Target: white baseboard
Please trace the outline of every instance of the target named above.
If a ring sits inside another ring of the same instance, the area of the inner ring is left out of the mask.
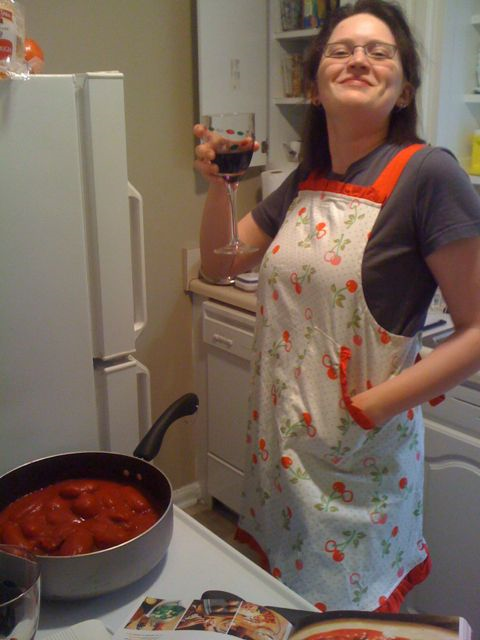
[[[178,507],[184,509],[194,505],[198,502],[201,496],[200,484],[197,482],[195,482],[180,488],[173,491],[173,503]]]

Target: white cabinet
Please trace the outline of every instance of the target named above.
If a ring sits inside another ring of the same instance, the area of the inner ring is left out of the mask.
[[[409,610],[417,612],[464,616],[468,620],[474,631],[474,638],[480,638],[480,557],[478,535],[480,528],[480,390],[466,386],[460,386],[448,393],[446,401],[435,408],[425,407],[426,441],[424,520],[425,535],[432,558],[432,571],[428,579],[412,591],[407,601]]]
[[[240,509],[240,499],[242,488],[245,448],[245,438],[248,415],[248,402],[250,370],[255,315],[211,301],[204,301],[203,306],[203,340],[206,345],[207,405],[207,492],[237,513]]]
[[[263,0],[196,0],[197,69],[198,73],[198,116],[211,113],[232,112],[255,112],[256,137],[263,144],[267,139],[267,42],[266,37],[267,29],[268,1]],[[266,162],[266,153],[260,151],[254,154],[251,166],[263,166]]]

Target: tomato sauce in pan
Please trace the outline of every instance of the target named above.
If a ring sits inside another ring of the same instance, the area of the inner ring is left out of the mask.
[[[162,514],[152,501],[142,492],[131,485],[111,481],[95,479],[76,479],[59,482],[21,497],[7,506],[0,514],[0,543],[19,545],[39,555],[54,555],[63,556],[84,554],[116,546],[137,536],[152,526]]]

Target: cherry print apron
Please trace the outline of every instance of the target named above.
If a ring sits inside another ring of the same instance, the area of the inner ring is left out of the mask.
[[[271,573],[322,610],[342,609],[373,610],[380,606],[408,572],[427,557],[422,531],[423,467],[423,421],[418,407],[375,427],[362,415],[356,415],[350,397],[397,374],[414,363],[420,347],[420,338],[395,335],[379,326],[369,311],[362,288],[361,265],[368,238],[383,203],[391,193],[408,160],[423,145],[412,145],[398,153],[370,188],[330,181],[312,175],[301,185],[282,226],[262,261],[252,377],[243,514],[239,524],[239,539],[247,539],[267,556]]]

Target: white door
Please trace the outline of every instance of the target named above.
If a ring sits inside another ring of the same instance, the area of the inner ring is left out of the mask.
[[[86,209],[85,219],[87,234],[90,294],[92,313],[93,357],[110,360],[135,352],[135,341],[146,323],[146,303],[143,246],[142,199],[139,193],[128,183],[124,105],[124,92],[123,75],[117,72],[95,74],[91,73],[78,77],[79,89],[81,139],[84,158],[84,186]]]

